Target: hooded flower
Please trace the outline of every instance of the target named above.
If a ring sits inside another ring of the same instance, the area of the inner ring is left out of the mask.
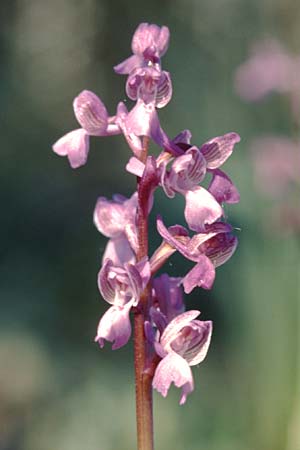
[[[160,58],[164,55],[168,48],[170,35],[169,30],[166,26],[160,27],[154,24],[141,23],[136,30],[133,36],[131,46],[133,55],[128,58],[121,63],[114,67],[115,72],[119,74],[129,74],[136,68],[154,65],[160,65]]]
[[[212,329],[212,321],[194,320],[201,312],[195,310],[183,313],[174,318],[166,327],[155,346],[157,352],[162,359],[156,369],[153,381],[153,387],[165,397],[166,397],[172,381],[177,388],[182,388],[180,404],[184,404],[188,395],[193,391],[194,387],[193,377],[190,366],[197,365],[203,361],[207,353],[211,339]]]
[[[145,288],[150,278],[150,267],[149,263],[146,259],[140,262],[135,265],[126,263],[122,266],[115,266],[111,260],[106,259],[98,275],[98,287],[103,298],[112,305],[100,320],[95,340],[103,348],[105,340],[113,342],[112,349],[117,349],[126,344],[130,338],[131,332],[131,327],[129,315],[131,307],[138,304],[141,294]]]
[[[168,247],[172,247],[177,250],[188,259],[196,263],[196,264],[185,276],[182,281],[185,293],[189,293],[197,286],[208,290],[212,287],[215,277],[215,268],[225,263],[231,257],[235,250],[237,245],[237,238],[231,234],[232,229],[230,225],[222,222],[217,222],[207,226],[205,231],[197,234],[190,238],[186,229],[178,225],[171,227],[168,230],[164,225],[160,217],[157,218],[157,228],[159,233],[166,243],[166,253],[168,258],[170,252]],[[163,252],[161,248],[160,259],[163,259],[161,255]],[[155,266],[155,261],[151,263]]]
[[[108,200],[104,197],[98,198],[94,212],[94,223],[100,233],[109,238],[103,257],[103,261],[108,258],[115,264],[122,264],[126,262],[134,262],[137,249],[137,237],[136,222],[135,224],[138,198],[136,192],[128,199],[121,195],[114,195],[112,201]]]
[[[114,117],[109,117],[105,106],[99,97],[91,91],[84,90],[76,97],[73,103],[74,113],[77,120],[82,128],[68,133],[58,140],[53,146],[53,151],[61,156],[67,156],[72,168],[78,168],[86,163],[89,151],[89,136],[102,136],[120,134],[121,132],[120,128],[114,123]]]
[[[115,71],[120,74],[129,74],[126,85],[126,92],[129,98],[133,100],[142,100],[146,105],[151,103],[158,108],[164,107],[170,100],[172,96],[172,87],[171,78],[169,73],[161,69],[160,57],[165,53],[168,47],[169,37],[169,31],[167,27],[160,28],[156,25],[141,23],[137,29],[132,40],[132,47],[133,55],[115,67]]]

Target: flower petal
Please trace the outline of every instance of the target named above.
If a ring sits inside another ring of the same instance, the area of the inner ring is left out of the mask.
[[[68,133],[58,140],[53,146],[53,151],[61,156],[67,156],[69,160],[70,164],[72,168],[77,168],[85,164],[87,160],[89,149],[89,139],[88,135],[85,130],[81,129],[77,129]]]
[[[167,50],[169,43],[170,33],[168,27],[164,26],[160,27],[154,24],[141,23],[136,30],[133,36],[131,45],[133,53],[136,54],[141,55],[150,47],[157,49],[158,55],[159,57],[163,55]]]
[[[166,228],[160,216],[157,216],[157,228],[158,232],[165,241],[172,247],[179,251],[182,255],[191,260],[197,262],[198,256],[191,255],[187,248],[188,243],[190,239],[188,236],[187,230],[183,227],[179,226],[169,227],[169,229]]]
[[[227,203],[232,204],[240,202],[240,197],[239,193],[237,189],[231,180],[224,172],[219,169],[215,169],[212,174],[212,179],[209,185],[208,190],[215,198],[219,203]]]
[[[191,370],[187,362],[180,356],[173,352],[167,355],[166,357],[161,360],[156,369],[152,384],[155,389],[165,397],[167,396],[169,388],[172,382],[174,382],[174,385],[179,388],[181,387],[182,391],[180,400],[180,404],[184,404],[186,400],[188,394],[192,392],[194,388],[193,378]]]
[[[199,232],[205,230],[205,226],[211,224],[217,220],[223,215],[223,211],[221,206],[211,194],[204,188],[199,185],[191,190],[186,191],[185,196],[186,202],[184,214],[187,222],[191,230]]]
[[[98,274],[98,287],[100,292],[102,296],[108,303],[112,304],[114,303],[115,295],[115,291],[109,282],[109,274],[113,264],[112,260],[107,259],[105,260],[104,260],[103,264]]]
[[[110,259],[114,265],[122,265],[125,263],[135,263],[136,260],[134,251],[133,250],[124,233],[119,236],[108,240],[102,259],[103,263],[106,259]]]
[[[187,249],[190,253],[196,256],[204,252],[200,250],[200,246],[205,242],[211,239],[218,234],[223,233],[229,233],[233,230],[230,224],[222,222],[216,222],[206,227],[206,231],[202,233],[195,234],[189,241],[187,245]]]
[[[232,153],[234,147],[236,143],[240,142],[240,136],[236,133],[232,132],[224,135],[216,137],[203,144],[200,149],[204,156],[207,162],[207,169],[215,169],[222,165],[228,158]]]
[[[171,342],[177,337],[180,330],[186,326],[201,313],[197,310],[191,310],[181,314],[177,316],[168,324],[163,333],[161,337],[160,342],[164,348],[168,351],[172,351],[171,346]]]
[[[212,321],[207,321],[193,320],[191,325],[195,334],[194,343],[192,339],[191,344],[185,352],[183,356],[186,360],[190,366],[196,365],[202,362],[205,358],[210,344],[213,326]]]
[[[119,74],[128,74],[134,70],[137,67],[141,66],[143,60],[140,56],[136,55],[132,55],[114,67],[114,71]]]
[[[137,193],[134,193],[129,200],[128,198],[121,196],[114,196],[113,200],[109,200],[104,197],[99,197],[96,204],[94,212],[94,221],[95,225],[100,232],[107,237],[116,237],[125,231],[126,226],[131,223],[134,223],[137,206],[138,202],[137,197]]]
[[[128,341],[130,337],[131,333],[131,325],[129,315],[132,303],[127,303],[124,307],[120,307],[114,306],[110,307],[102,317],[99,323],[97,331],[97,335],[94,341],[98,342],[101,348],[104,346],[104,339],[113,343],[112,349],[115,350],[125,345]]]
[[[205,254],[212,262],[215,267],[217,267],[223,264],[232,256],[235,251],[237,247],[238,241],[237,237],[232,235],[231,233],[220,233],[213,237],[208,241],[207,241],[200,246],[199,250]]]
[[[103,103],[97,95],[90,91],[84,90],[75,98],[73,104],[75,116],[82,127],[89,135],[93,135],[100,136],[105,133],[108,123],[108,114],[106,108]]]
[[[154,293],[153,300],[158,303],[159,309],[162,312],[169,322],[175,317],[184,312],[185,307],[183,299],[183,293],[181,283],[181,278],[177,277],[170,277],[166,274],[162,274],[161,276],[154,279],[152,283]]]
[[[196,287],[201,287],[205,289],[211,289],[215,278],[215,266],[207,256],[201,255],[198,259],[197,263],[186,275],[182,280],[184,288],[185,293],[188,294]]]

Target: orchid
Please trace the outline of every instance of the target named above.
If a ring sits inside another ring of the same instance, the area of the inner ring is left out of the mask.
[[[200,321],[194,319],[201,313],[198,311],[188,311],[177,316],[166,327],[155,346],[157,352],[162,358],[156,370],[152,385],[165,397],[172,382],[174,382],[175,386],[183,388],[180,400],[180,404],[185,403],[187,395],[191,393],[194,388],[194,384],[191,370],[189,366],[197,365],[203,361],[207,353],[209,347],[212,331],[212,321]]]
[[[152,392],[154,388],[165,397],[172,383],[181,390],[180,404],[185,403],[187,396],[195,389],[191,366],[201,363],[207,354],[212,334],[212,322],[196,320],[199,310],[185,311],[184,292],[189,293],[197,287],[211,289],[215,279],[215,269],[227,261],[236,249],[237,239],[232,232],[232,228],[225,220],[223,203],[238,203],[239,193],[232,181],[220,168],[230,156],[240,139],[239,135],[233,132],[218,136],[197,147],[191,143],[192,133],[188,130],[182,131],[172,140],[160,125],[158,110],[168,105],[172,97],[172,86],[170,73],[162,69],[161,58],[166,53],[169,42],[169,28],[142,22],[135,31],[132,41],[132,55],[113,68],[117,74],[127,75],[126,88],[127,96],[136,103],[129,111],[122,101],[117,106],[115,115],[110,117],[101,99],[91,91],[84,90],[73,101],[74,114],[81,128],[71,131],[57,141],[52,148],[59,156],[67,156],[72,168],[78,168],[87,162],[90,137],[101,137],[123,134],[130,149],[126,170],[137,177],[136,189],[129,199],[117,193],[111,200],[101,196],[97,199],[94,214],[94,223],[98,231],[108,238],[98,277],[98,286],[101,296],[109,306],[99,322],[95,340],[102,349],[106,341],[111,342],[113,351],[129,342],[132,333],[131,318],[133,314],[138,444],[138,450],[153,450]],[[169,199],[180,193],[185,199],[184,216],[188,229],[177,224],[166,228],[161,217],[157,216],[157,230],[163,242],[149,255],[149,219],[157,189],[162,189]],[[186,273],[172,278],[167,273],[156,274],[175,251],[196,264]],[[149,154],[149,145],[151,141],[161,150],[158,157]],[[206,188],[200,184],[207,181],[206,176],[210,177]]]

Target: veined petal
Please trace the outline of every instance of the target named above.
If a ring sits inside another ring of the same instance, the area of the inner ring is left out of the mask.
[[[207,169],[215,169],[221,166],[228,158],[232,153],[234,147],[236,143],[240,142],[240,136],[236,133],[232,132],[224,135],[216,137],[203,144],[200,149],[204,156],[207,162]]]
[[[108,114],[106,109],[103,103],[97,95],[90,91],[84,90],[75,98],[73,104],[75,116],[82,127],[89,135],[93,135],[100,136],[105,133],[108,123]]]
[[[228,233],[220,233],[204,243],[200,246],[199,250],[203,252],[212,262],[215,267],[217,267],[223,264],[232,256],[235,251],[237,247],[238,241],[237,237]]]
[[[113,304],[115,297],[115,292],[108,280],[110,270],[113,265],[112,261],[108,259],[107,259],[103,261],[103,264],[98,274],[98,287],[100,292],[102,296],[108,303]]]
[[[78,129],[68,133],[59,139],[53,146],[53,151],[61,156],[67,156],[70,164],[72,168],[77,168],[85,164],[87,160],[89,149],[89,137],[86,131],[82,129]]]
[[[210,344],[213,326],[212,321],[206,321],[192,320],[191,327],[195,335],[190,337],[191,340],[189,345],[183,356],[187,361],[190,366],[196,365],[202,362],[205,358]]]
[[[130,337],[131,333],[131,325],[129,315],[130,310],[132,306],[132,303],[127,303],[124,307],[120,307],[114,306],[110,307],[102,317],[99,323],[96,336],[94,341],[98,342],[101,348],[104,346],[104,342],[105,340],[109,341],[113,343],[112,349],[115,350],[125,345],[128,341]]]
[[[191,370],[187,362],[180,356],[174,352],[167,354],[167,356],[161,360],[156,369],[152,384],[155,389],[165,397],[167,396],[171,383],[173,382],[175,386],[182,389],[180,404],[184,404],[186,400],[188,394],[192,392],[194,388],[193,378]]]
[[[211,224],[217,220],[223,215],[223,211],[221,206],[209,192],[205,188],[198,186],[190,190],[186,191],[185,196],[186,202],[184,214],[190,229],[199,232],[205,230],[205,226]]]
[[[230,224],[222,222],[216,222],[206,227],[206,231],[202,233],[198,233],[193,236],[189,241],[187,245],[187,248],[190,253],[196,256],[202,253],[200,247],[203,243],[209,240],[218,234],[223,233],[229,233],[233,230]]]
[[[215,169],[212,173],[212,179],[209,185],[208,190],[215,198],[219,203],[227,203],[232,204],[240,202],[240,196],[238,191],[236,187],[228,176],[224,172],[219,169]]]
[[[162,71],[160,79],[157,88],[156,96],[155,101],[157,109],[158,108],[162,108],[168,104],[172,97],[173,90],[172,85],[171,77],[169,72],[163,71]]]
[[[191,310],[181,314],[177,316],[168,324],[163,333],[160,339],[160,342],[164,349],[168,351],[173,351],[171,347],[171,343],[177,337],[180,330],[186,326],[201,313],[197,310]]]
[[[173,163],[169,174],[167,174],[168,178],[168,183],[174,191],[180,192],[184,194],[188,190],[192,189],[202,181],[206,173],[206,161],[203,155],[197,147],[193,146],[185,152],[185,154],[176,158]]]

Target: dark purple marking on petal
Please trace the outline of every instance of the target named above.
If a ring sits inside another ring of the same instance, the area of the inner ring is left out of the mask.
[[[202,145],[200,149],[204,156],[207,162],[207,167],[210,169],[215,169],[222,165],[228,158],[231,154],[236,143],[240,142],[240,136],[236,133],[232,132],[224,135],[216,137],[207,142]]]
[[[82,127],[89,135],[93,135],[100,136],[106,131],[108,123],[108,114],[106,108],[101,100],[97,95],[90,91],[84,90],[75,98],[73,104],[75,116]]]

